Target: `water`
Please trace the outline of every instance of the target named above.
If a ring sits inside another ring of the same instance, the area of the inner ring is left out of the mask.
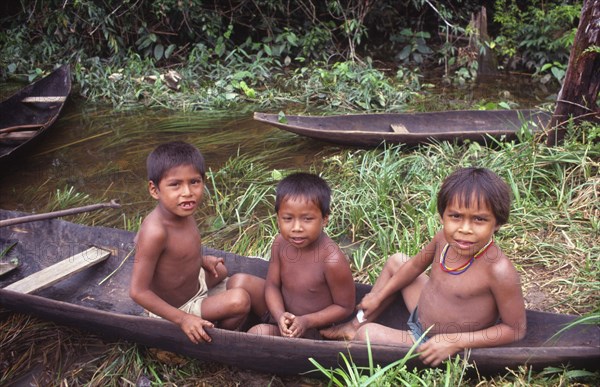
[[[147,110],[119,113],[107,108],[87,107],[80,102],[69,101],[60,117],[39,143],[28,150],[28,155],[15,164],[2,171],[0,178],[0,208],[28,211],[36,211],[45,206],[51,193],[73,187],[75,192],[85,193],[93,197],[115,198],[127,205],[138,205],[148,209],[153,205],[146,188],[147,184],[145,166],[145,158],[158,144],[169,141],[180,140],[195,144],[205,156],[208,169],[217,170],[233,156],[269,154],[268,163],[272,168],[304,168],[325,149],[335,151],[336,147],[302,138],[254,121],[251,113],[238,114],[234,112],[220,113],[200,112],[187,114],[167,111]]]
[[[303,138],[254,121],[251,113],[222,112],[218,113],[204,112],[184,113],[146,109],[130,112],[114,112],[111,108],[91,106],[73,96],[69,100],[59,119],[38,144],[29,150],[28,156],[0,173],[0,208],[32,212],[44,209],[51,195],[58,190],[64,191],[72,187],[74,191],[87,194],[94,198],[119,199],[125,206],[125,212],[142,214],[150,210],[154,204],[147,193],[145,171],[145,157],[160,143],[176,140],[188,141],[199,147],[206,159],[208,169],[217,170],[231,158],[239,155],[260,156],[270,168],[289,168],[304,169],[314,160],[339,151],[340,147]],[[533,86],[526,77],[489,77],[471,89],[454,89],[446,87],[437,87],[432,90],[437,107],[428,110],[454,109],[487,101],[508,101],[518,108],[532,108],[544,101],[555,91]],[[7,95],[5,86],[1,93]],[[426,101],[423,107],[427,110],[428,106]]]

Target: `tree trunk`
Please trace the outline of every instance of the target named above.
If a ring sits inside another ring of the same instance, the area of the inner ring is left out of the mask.
[[[488,33],[487,23],[487,12],[485,6],[482,6],[479,12],[472,14],[470,24],[473,28],[475,32],[475,36],[469,39],[469,49],[478,54],[478,75],[493,75],[497,73],[497,60],[487,44],[490,40]]]
[[[550,123],[550,130],[547,140],[548,147],[563,142],[566,130],[565,124],[571,117],[576,121],[587,119],[587,120],[600,121],[600,111],[596,103],[600,89],[600,36],[600,0],[584,0],[580,19],[573,46],[570,52],[568,67],[563,84],[559,93],[555,110]]]

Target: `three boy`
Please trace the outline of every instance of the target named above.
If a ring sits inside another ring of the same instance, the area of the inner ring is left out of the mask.
[[[494,172],[481,168],[462,168],[446,178],[438,195],[438,209],[443,226],[428,245],[412,258],[398,253],[390,257],[371,291],[359,304],[359,317],[339,326],[332,326],[348,317],[354,309],[355,289],[348,261],[339,248],[323,231],[329,219],[330,189],[322,179],[312,174],[300,173],[289,175],[278,184],[275,207],[280,234],[275,237],[266,281],[247,275],[235,275],[222,293],[208,295],[228,275],[221,258],[201,255],[201,239],[192,215],[202,199],[205,168],[201,154],[195,147],[184,143],[168,143],[158,147],[148,158],[149,191],[159,204],[145,219],[139,232],[130,293],[132,298],[151,312],[178,324],[194,343],[211,340],[204,330],[216,321],[225,329],[237,329],[245,320],[251,310],[265,317],[264,323],[252,328],[251,333],[299,337],[315,337],[316,329],[327,338],[368,340],[410,346],[417,340],[422,340],[419,350],[422,361],[434,366],[462,349],[503,345],[523,338],[526,329],[525,310],[518,274],[512,264],[493,241],[493,235],[508,219],[510,208],[510,192],[508,187]],[[396,296],[400,292],[411,315],[409,322],[411,333],[373,323]],[[431,267],[429,276],[423,273]]]

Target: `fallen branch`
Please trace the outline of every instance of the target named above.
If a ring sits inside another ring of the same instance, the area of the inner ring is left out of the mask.
[[[15,218],[3,220],[0,220],[0,227],[10,226],[12,225],[36,221],[49,219],[93,211],[106,208],[119,208],[122,206],[114,199],[109,202],[90,205],[69,209],[63,210],[40,214],[31,215]]]

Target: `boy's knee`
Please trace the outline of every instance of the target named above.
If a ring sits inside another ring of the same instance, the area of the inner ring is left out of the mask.
[[[410,259],[410,257],[405,254],[401,253],[395,253],[389,257],[387,262],[386,265],[391,270],[394,272],[398,270],[402,265]]]
[[[249,293],[243,289],[239,288],[235,288],[230,290],[231,294],[229,298],[230,307],[234,313],[239,314],[249,314],[251,307],[251,299]]]
[[[229,277],[227,284],[227,289],[241,288],[245,288],[247,283],[248,282],[250,278],[248,274],[242,273],[237,273]]]
[[[227,281],[227,286],[226,284],[227,289],[231,289],[240,287],[240,286],[243,281],[243,276],[244,274],[237,273],[229,277]]]
[[[267,324],[259,324],[252,327],[248,330],[248,334],[249,333],[260,335],[273,335],[274,333],[271,325]]]

